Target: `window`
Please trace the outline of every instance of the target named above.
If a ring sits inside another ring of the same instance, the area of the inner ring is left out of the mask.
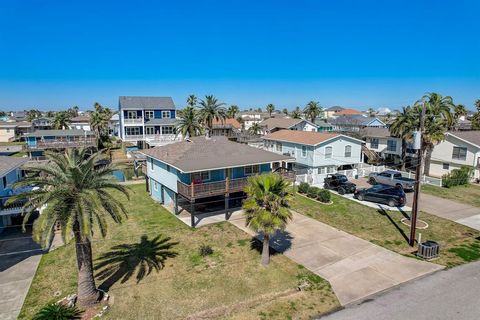
[[[140,130],[140,128],[138,127],[125,127],[125,132],[127,136],[136,135],[141,135]]]
[[[3,184],[3,188],[6,188],[7,184],[7,179],[5,175],[2,180]]]
[[[387,151],[395,152],[397,147],[397,141],[395,140],[387,140]]]
[[[146,134],[154,134],[154,127],[146,127],[145,130],[146,130]]]
[[[461,160],[466,160],[467,148],[463,147],[453,147],[452,159]]]
[[[170,118],[171,116],[171,115],[170,111],[162,111],[162,118]]]
[[[281,152],[282,152],[282,143],[278,142],[276,142],[276,151]]]
[[[370,141],[370,148],[373,149],[378,149],[379,141],[379,139],[377,138],[371,138]]]
[[[258,174],[259,172],[259,165],[255,165],[251,166],[248,166],[244,167],[244,173],[246,176]]]
[[[154,190],[157,191],[158,191],[158,185],[156,181],[154,181],[153,186]]]
[[[152,171],[154,171],[154,162],[153,158],[150,158],[151,170]]]
[[[161,127],[162,129],[162,134],[173,134],[174,132],[174,128],[171,126],[163,126]]]
[[[325,150],[325,159],[330,159],[332,156],[332,147],[328,146],[330,147],[326,147]]]
[[[443,163],[442,166],[444,170],[449,170],[449,163]]]
[[[199,183],[210,180],[210,172],[208,171],[204,171],[200,172],[192,173],[192,177],[191,177],[193,182],[195,183]]]
[[[352,147],[350,145],[346,145],[348,146],[345,146],[345,157],[351,157],[351,151]]]
[[[324,167],[319,167],[318,170],[318,174],[324,174],[326,173],[326,169],[328,168]]]
[[[145,111],[145,118],[148,119],[153,119],[154,117],[154,111],[148,110],[150,111]]]
[[[333,173],[334,171],[334,167],[327,167],[327,173]]]
[[[306,146],[302,146],[302,157],[306,157],[307,155],[307,147]]]
[[[127,117],[125,118],[130,119],[135,119],[139,118],[137,116],[137,111],[127,111]]]

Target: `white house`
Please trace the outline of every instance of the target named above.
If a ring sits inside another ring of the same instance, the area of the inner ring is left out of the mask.
[[[469,166],[474,168],[474,178],[480,178],[480,131],[456,131],[446,133],[446,139],[435,146],[432,152],[430,167],[430,175],[439,177],[463,166]]]
[[[301,119],[286,118],[284,117],[278,118],[269,118],[261,122],[260,124],[264,129],[265,133],[272,133],[276,131],[285,129],[289,130],[302,131],[316,132],[318,128],[317,125],[307,120]]]
[[[363,162],[362,155],[362,147],[363,141],[345,135],[334,133],[323,133],[308,131],[279,130],[264,137],[264,147],[266,150],[295,157],[296,169],[300,171],[303,169],[310,169],[314,172],[320,174],[334,172],[339,169],[348,169],[353,168]]]
[[[80,115],[72,118],[69,125],[70,129],[74,129],[87,131],[91,131],[90,121],[90,117],[87,113],[87,115]]]
[[[372,127],[368,127],[361,130],[361,134],[365,141],[365,147],[373,152],[380,158],[392,165],[395,164],[399,164],[401,161],[402,147],[402,139],[396,137],[392,137],[389,130],[386,128]]]

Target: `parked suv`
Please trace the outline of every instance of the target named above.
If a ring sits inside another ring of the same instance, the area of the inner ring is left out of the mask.
[[[387,170],[380,173],[373,173],[373,172],[369,174],[369,182],[372,184],[377,184],[377,183],[391,186],[400,187],[406,190],[413,190],[415,183],[415,179],[404,178],[400,172],[392,170]]]
[[[360,189],[355,192],[354,197],[355,198],[361,201],[369,201],[373,202],[386,204],[391,207],[398,206],[404,206],[406,203],[406,196],[403,188],[399,187],[392,187],[384,185],[375,185],[370,188],[366,189]]]
[[[354,193],[356,189],[356,185],[353,183],[349,182],[347,177],[345,175],[339,174],[328,174],[326,178],[324,180],[324,188],[326,189],[335,190],[340,194],[342,195],[346,193]]]

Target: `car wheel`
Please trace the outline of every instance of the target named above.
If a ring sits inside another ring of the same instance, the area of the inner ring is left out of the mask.
[[[345,193],[345,189],[344,188],[340,188],[339,187],[338,192],[340,195],[344,195]]]
[[[363,201],[364,200],[364,196],[361,194],[359,194],[357,198],[359,201]]]
[[[388,206],[393,207],[397,206],[396,205],[395,201],[392,199],[391,198],[388,202]]]
[[[376,182],[375,178],[371,177],[370,177],[368,181],[369,181],[370,184],[375,185],[376,183]]]
[[[324,184],[323,188],[324,186],[324,189],[328,189],[331,187],[327,184]]]
[[[396,184],[397,189],[398,188],[403,189],[403,186],[400,184]]]

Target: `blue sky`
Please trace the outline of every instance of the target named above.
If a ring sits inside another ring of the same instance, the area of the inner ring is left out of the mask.
[[[262,106],[273,102],[278,108],[302,106],[310,100],[317,100],[324,106],[339,105],[366,109],[386,106],[394,108],[412,103],[426,92],[434,91],[447,95],[471,108],[475,99],[480,99],[480,0],[443,1],[439,0],[393,1],[301,1],[141,1],[0,1],[0,109],[20,109],[32,107],[43,109],[59,109],[74,105],[86,109],[96,101],[114,108],[118,107],[118,95],[147,95],[172,96],[178,106],[183,106],[187,95],[193,93],[200,97],[206,94],[214,94],[222,101],[243,107]]]

